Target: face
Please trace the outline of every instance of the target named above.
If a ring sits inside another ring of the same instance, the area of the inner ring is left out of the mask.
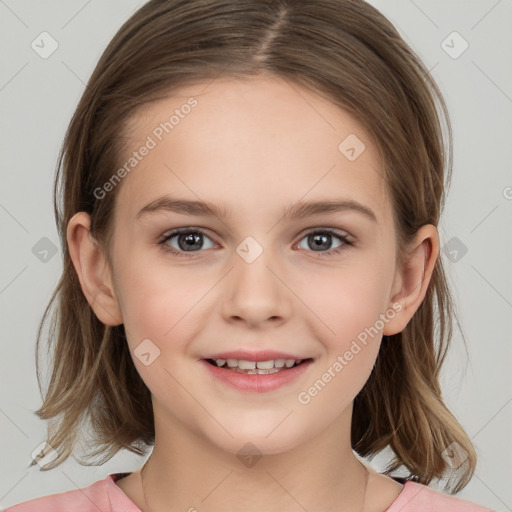
[[[225,79],[186,88],[142,110],[130,123],[131,148],[126,160],[138,152],[137,162],[118,185],[111,251],[115,291],[135,366],[152,394],[156,423],[164,428],[185,427],[209,443],[234,454],[249,440],[263,453],[276,453],[299,446],[332,425],[341,424],[351,411],[352,403],[371,373],[388,320],[398,314],[393,305],[396,251],[392,208],[376,146],[363,127],[348,114],[315,93],[274,78],[259,77],[245,80]],[[303,367],[279,386],[264,390],[242,389],[217,375],[241,375],[231,370],[215,369],[205,359],[227,352],[244,351],[252,354],[267,350],[304,360]],[[201,201],[216,209],[214,214],[173,206],[170,201]],[[297,203],[340,202],[338,209],[298,209]]]

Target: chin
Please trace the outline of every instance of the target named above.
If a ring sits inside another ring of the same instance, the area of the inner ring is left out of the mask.
[[[308,437],[306,432],[298,431],[295,425],[288,423],[292,418],[282,420],[287,416],[282,414],[274,420],[262,422],[251,417],[248,423],[242,424],[236,420],[230,422],[224,421],[222,424],[233,437],[229,437],[224,430],[219,437],[219,429],[214,437],[208,436],[209,442],[216,445],[222,450],[237,456],[241,456],[246,453],[254,452],[254,455],[275,455],[284,453],[295,448],[305,442]]]

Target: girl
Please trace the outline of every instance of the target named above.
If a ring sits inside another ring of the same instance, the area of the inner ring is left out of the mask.
[[[71,454],[84,419],[88,419],[103,463],[123,448],[142,455],[152,445],[152,453],[140,471],[113,474],[85,488],[35,499],[12,507],[8,511],[230,511],[234,510],[375,512],[478,511],[490,510],[427,486],[434,478],[450,477],[448,489],[455,494],[469,482],[476,465],[476,452],[467,434],[443,402],[438,377],[451,335],[452,303],[439,252],[438,222],[451,167],[451,132],[444,100],[427,70],[390,23],[377,10],[361,0],[283,1],[152,0],[139,9],[120,29],[100,59],[74,115],[64,141],[56,183],[63,200],[55,211],[64,250],[64,272],[47,309],[57,299],[52,377],[39,417],[50,420],[48,442],[40,457],[52,456],[45,470],[58,466]],[[359,459],[380,452],[390,446],[395,456],[382,475]],[[440,118],[446,118],[449,140],[445,151]],[[402,466],[410,472],[405,478],[390,474]]]

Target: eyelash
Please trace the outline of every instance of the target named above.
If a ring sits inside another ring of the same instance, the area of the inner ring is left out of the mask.
[[[166,244],[167,241],[180,234],[189,233],[200,234],[209,238],[205,232],[198,228],[178,228],[163,237],[158,243],[162,246],[162,250],[175,256],[188,258],[193,257],[194,253],[203,252],[201,251],[178,251]],[[319,229],[308,232],[301,239],[313,234],[329,234],[341,240],[343,244],[336,248],[328,251],[320,251],[319,254],[328,256],[327,257],[336,255],[343,251],[348,246],[354,246],[353,242],[349,241],[347,236],[340,233],[335,230],[328,228],[323,229]],[[308,251],[312,253],[316,251]]]

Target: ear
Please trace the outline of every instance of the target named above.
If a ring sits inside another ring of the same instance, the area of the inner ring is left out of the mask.
[[[439,254],[439,236],[436,227],[429,224],[421,227],[412,241],[407,247],[401,268],[397,268],[391,292],[390,305],[394,304],[393,309],[399,312],[386,325],[383,331],[383,335],[392,335],[402,331],[420,306],[426,294]]]
[[[89,304],[100,321],[106,325],[115,326],[123,323],[122,316],[114,288],[111,271],[107,260],[97,242],[90,233],[90,216],[85,212],[77,212],[70,220],[67,227],[67,239],[70,255],[81,285],[82,290]]]

